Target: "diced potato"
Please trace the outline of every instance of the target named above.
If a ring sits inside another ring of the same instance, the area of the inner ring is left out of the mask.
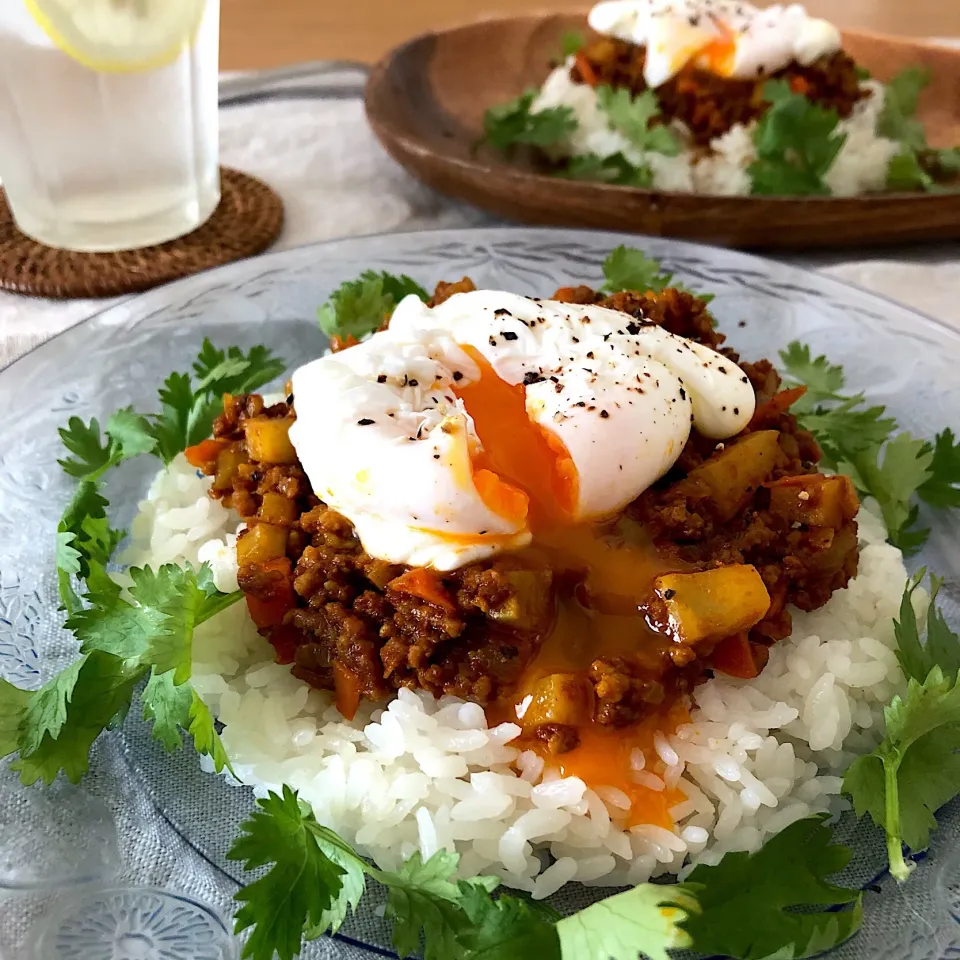
[[[260,564],[284,556],[286,551],[288,532],[285,528],[266,523],[256,523],[237,539],[237,555],[238,563],[242,566],[248,564]]]
[[[232,443],[221,450],[217,456],[215,477],[213,484],[214,490],[222,491],[231,489],[233,481],[241,464],[248,462],[248,456],[241,448],[239,444]]]
[[[505,578],[514,589],[509,599],[499,607],[492,608],[487,612],[490,618],[502,623],[508,624],[518,629],[537,629],[549,619],[551,594],[550,589],[551,573],[547,570],[514,570],[505,574]]]
[[[283,525],[292,522],[296,516],[296,503],[280,494],[268,492],[263,495],[258,517],[269,524]]]
[[[738,513],[749,497],[771,474],[780,456],[777,431],[757,431],[729,445],[690,472],[683,484],[700,483],[707,488],[717,514],[723,520],[728,520]]]
[[[578,726],[589,722],[593,718],[594,698],[593,687],[588,678],[582,675],[557,673],[547,676],[536,683],[532,695],[532,700],[521,721],[524,729],[530,730],[545,724],[554,724]]]
[[[860,508],[855,489],[849,477],[842,475],[830,476],[814,475],[782,478],[768,485],[771,499],[770,508],[772,512],[789,521],[815,526],[839,528],[845,520],[852,519]]]
[[[245,421],[243,425],[248,448],[251,458],[261,462],[276,464],[290,464],[297,462],[297,456],[294,448],[289,439],[289,430],[294,420],[285,418],[281,419],[256,417]]]
[[[748,629],[762,619],[770,607],[770,596],[756,568],[751,565],[731,565],[700,572],[667,574],[657,577],[654,582],[656,594],[664,601],[673,633],[679,642],[690,645],[717,640]]]

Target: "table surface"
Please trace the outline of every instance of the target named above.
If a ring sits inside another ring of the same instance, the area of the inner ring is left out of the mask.
[[[490,16],[546,10],[586,10],[590,0],[398,0],[354,0],[350,3],[329,3],[306,0],[222,0],[222,64],[225,69],[253,69],[324,58],[349,59],[372,62],[405,39],[425,31]],[[954,0],[806,0],[808,9],[845,27],[924,37],[960,35],[960,4]],[[769,5],[771,0],[756,0],[762,6]]]

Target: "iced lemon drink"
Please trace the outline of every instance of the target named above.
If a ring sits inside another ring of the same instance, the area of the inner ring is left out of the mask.
[[[140,247],[167,241],[193,230],[210,216],[219,201],[217,94],[219,0],[1,0],[0,5],[0,178],[19,228],[32,237],[52,246],[84,251],[107,251]]]

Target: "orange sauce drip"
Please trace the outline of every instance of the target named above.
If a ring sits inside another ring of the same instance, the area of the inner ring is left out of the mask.
[[[679,725],[690,720],[686,705],[677,702],[629,729],[613,735],[595,726],[582,730],[580,746],[555,758],[544,758],[564,776],[577,776],[591,787],[606,785],[617,788],[630,798],[631,806],[624,823],[628,827],[647,823],[671,829],[674,822],[668,810],[686,799],[686,795],[675,787],[659,791],[635,782],[631,776],[631,752],[638,748],[644,752],[646,763],[644,769],[660,776],[665,769],[653,746],[655,732],[673,733]]]
[[[510,697],[487,708],[491,722],[517,719],[516,707],[541,679],[555,673],[585,673],[596,658],[625,656],[658,675],[669,640],[649,627],[643,617],[655,575],[678,568],[660,558],[640,527],[624,520],[614,523],[573,523],[579,493],[576,466],[558,437],[531,421],[526,410],[524,386],[506,384],[476,349],[463,346],[482,373],[476,382],[456,385],[455,392],[470,414],[483,448],[471,462],[476,489],[489,508],[503,517],[526,517],[535,540],[526,553],[547,560],[554,571],[574,571],[578,584],[574,596],[559,596],[554,626]],[[593,724],[580,728],[581,746],[558,757],[546,757],[562,774],[580,777],[590,787],[607,785],[622,790],[632,801],[627,824],[654,823],[670,828],[672,822],[668,810],[685,798],[678,790],[654,791],[633,781],[630,760],[633,748],[644,750],[648,769],[655,769],[654,733],[659,730],[671,731],[688,717],[684,703],[666,703],[657,714],[626,730]],[[529,745],[539,750],[539,741]]]

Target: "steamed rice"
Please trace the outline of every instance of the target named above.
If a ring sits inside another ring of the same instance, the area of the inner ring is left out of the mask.
[[[555,148],[557,157],[591,154],[604,158],[620,153],[635,166],[647,165],[653,173],[653,187],[658,190],[729,196],[750,195],[752,186],[747,167],[757,158],[752,136],[755,125],[738,124],[711,142],[707,156],[686,146],[674,157],[655,152],[641,152],[621,133],[611,127],[606,114],[599,106],[596,91],[591,86],[574,82],[570,76],[571,60],[552,71],[544,83],[531,109],[533,113],[556,107],[571,107],[577,123],[576,129]],[[877,81],[864,80],[860,87],[871,95],[857,102],[850,117],[839,122],[836,133],[846,135],[846,141],[823,180],[835,196],[852,196],[884,188],[890,161],[900,148],[899,143],[876,134],[877,123],[884,106],[885,87]],[[681,144],[689,143],[689,135],[683,124],[675,121],[671,125]]]
[[[794,634],[773,646],[766,670],[750,682],[719,676],[695,689],[691,722],[655,739],[655,755],[632,754],[633,778],[657,791],[677,787],[686,798],[672,808],[673,831],[652,824],[624,827],[628,798],[613,786],[588,786],[576,777],[561,778],[535,753],[513,747],[522,730],[511,722],[490,728],[479,704],[402,689],[386,708],[364,702],[350,723],[333,707],[332,694],[313,690],[273,661],[273,649],[260,637],[241,602],[197,628],[193,654],[193,685],[223,724],[222,738],[237,778],[261,796],[287,783],[313,806],[317,818],[388,870],[417,851],[427,858],[441,848],[460,853],[461,874],[496,873],[507,885],[544,898],[574,880],[590,885],[634,884],[664,873],[685,873],[695,862],[714,863],[729,850],[757,851],[766,838],[810,813],[841,810],[841,775],[853,755],[873,748],[882,736],[882,706],[903,685],[892,626],[907,575],[900,551],[885,542],[885,530],[868,505],[860,511],[861,558],[858,576],[813,614],[793,610]],[[156,478],[135,522],[125,563],[210,562],[219,589],[236,590],[236,515],[207,497],[210,479],[200,475],[180,456]],[[928,600],[918,589],[914,601],[920,613]]]

